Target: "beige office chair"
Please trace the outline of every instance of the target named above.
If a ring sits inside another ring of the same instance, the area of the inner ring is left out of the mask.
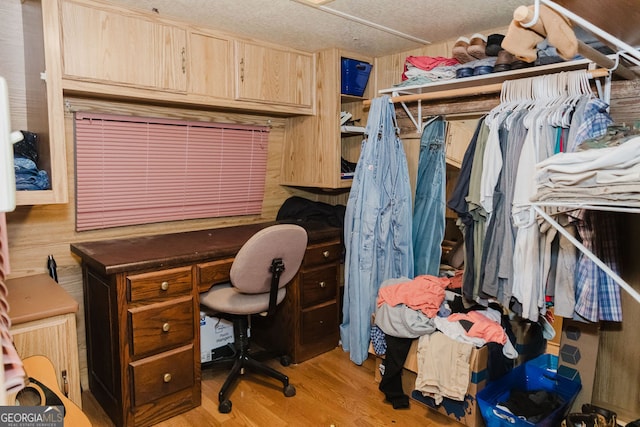
[[[274,313],[277,305],[284,299],[286,292],[285,285],[298,273],[307,245],[307,233],[303,227],[292,224],[278,224],[263,229],[255,234],[245,243],[236,256],[230,271],[230,283],[213,286],[209,291],[201,294],[200,299],[201,304],[213,311],[226,314],[233,320],[236,353],[234,357],[233,367],[219,392],[219,413],[230,413],[232,404],[228,397],[231,387],[244,372],[244,368],[249,368],[283,382],[283,391],[286,397],[295,396],[296,389],[290,384],[287,376],[257,361],[249,356],[249,342],[248,325],[249,315],[262,314],[270,315]]]

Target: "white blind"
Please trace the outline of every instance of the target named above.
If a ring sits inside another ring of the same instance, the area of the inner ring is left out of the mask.
[[[75,113],[76,159],[76,229],[80,231],[128,225],[177,220],[256,214],[261,213],[266,177],[268,127],[148,118],[89,113]]]

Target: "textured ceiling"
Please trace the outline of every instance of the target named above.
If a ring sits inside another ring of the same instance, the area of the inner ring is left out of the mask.
[[[307,5],[304,1],[284,0],[110,0],[111,2],[149,11],[156,9],[161,16],[183,20],[224,31],[307,51],[315,51],[331,47],[336,47],[369,56],[382,56],[392,53],[416,48],[428,42],[433,43],[509,25],[514,9],[523,4],[532,4],[532,0],[334,0],[319,8]]]

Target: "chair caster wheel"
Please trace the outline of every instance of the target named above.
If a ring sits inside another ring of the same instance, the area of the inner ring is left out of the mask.
[[[280,357],[280,364],[285,367],[290,365],[292,361],[290,356],[286,355]]]
[[[220,402],[218,409],[220,413],[230,413],[232,408],[232,402],[229,400],[227,399]],[[295,395],[295,391],[294,389],[294,393]]]
[[[291,397],[296,395],[296,390],[294,386],[292,385],[288,385],[284,387],[284,395],[287,397]]]

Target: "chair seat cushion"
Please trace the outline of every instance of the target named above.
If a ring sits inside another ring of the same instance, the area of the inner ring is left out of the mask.
[[[200,294],[200,303],[214,311],[232,314],[255,314],[265,312],[269,309],[269,293],[259,294],[244,294],[239,292],[229,283],[223,283],[225,284],[215,285],[208,291]],[[286,295],[286,288],[284,287],[279,289],[277,297],[277,303],[280,304]]]

